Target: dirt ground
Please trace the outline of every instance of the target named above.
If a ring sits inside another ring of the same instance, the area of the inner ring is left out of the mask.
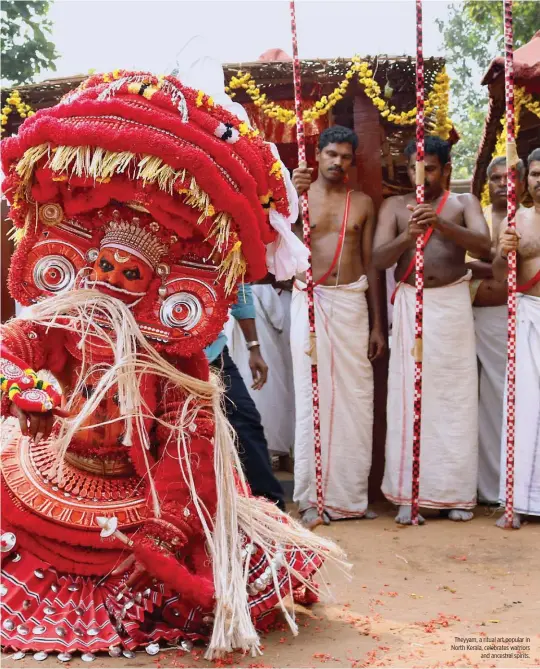
[[[540,544],[540,522],[531,522],[518,531],[503,531],[494,527],[494,518],[488,509],[479,508],[473,521],[463,525],[435,517],[422,527],[399,528],[394,524],[392,510],[384,505],[378,509],[382,516],[373,521],[342,521],[318,530],[342,545],[354,567],[353,581],[348,582],[339,576],[330,576],[336,601],[297,611],[300,634],[296,639],[285,626],[263,638],[264,654],[256,659],[235,654],[213,666],[264,667],[524,667],[540,666],[540,586],[538,552]],[[95,669],[114,667],[202,667],[210,664],[203,659],[204,649],[196,647],[191,653],[166,649],[153,658],[141,651],[133,661],[100,656],[90,665]],[[52,654],[46,661],[36,662],[29,653],[24,660],[16,662],[5,656],[1,666],[22,668],[62,666]],[[89,666],[75,656],[65,667]],[[506,658],[492,657],[496,654],[507,654]]]

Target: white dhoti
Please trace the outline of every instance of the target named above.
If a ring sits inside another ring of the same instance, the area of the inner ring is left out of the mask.
[[[251,286],[256,314],[257,334],[262,355],[268,366],[268,382],[259,390],[252,390],[252,376],[249,366],[249,353],[240,327],[234,318],[230,318],[225,330],[228,340],[229,351],[261,416],[261,420],[270,452],[274,454],[289,454],[294,444],[294,395],[290,346],[290,309],[291,293],[283,290],[281,296],[270,284],[256,284]]]
[[[428,508],[473,508],[476,503],[478,452],[478,381],[473,318],[467,275],[452,285],[424,290],[423,374],[419,505]],[[411,505],[414,375],[414,359],[411,353],[414,343],[415,301],[415,288],[403,283],[396,294],[388,386],[386,460],[382,491],[389,500],[399,505]]]
[[[366,512],[368,501],[368,479],[371,466],[372,449],[373,401],[373,372],[368,356],[369,332],[369,318],[366,294],[368,285],[366,276],[354,283],[335,287],[317,286],[314,290],[319,384],[323,496],[325,509],[331,519],[362,517]],[[295,462],[295,483],[294,498],[301,512],[316,506],[317,498],[316,489],[313,422],[312,386],[307,293],[302,289],[304,285],[298,281],[293,292],[291,310],[291,337],[296,405]]]
[[[479,366],[479,407],[478,411],[479,431],[478,497],[481,501],[496,503],[499,497],[500,454],[504,391],[507,357],[507,346],[508,312],[507,305],[492,307],[473,307],[476,341],[476,349]]]
[[[514,512],[530,515],[540,515],[540,298],[526,295],[518,295],[516,354],[515,436],[514,473]],[[506,399],[505,403],[501,453],[501,482],[500,499],[504,505],[506,499]]]

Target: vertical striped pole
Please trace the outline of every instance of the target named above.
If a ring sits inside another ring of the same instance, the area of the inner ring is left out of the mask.
[[[423,319],[424,265],[424,236],[420,235],[417,239],[415,261],[415,287],[416,291],[415,312],[415,341],[413,351],[413,355],[415,359],[414,376],[413,426],[413,445],[411,516],[412,525],[418,525],[421,432],[422,390],[422,353]],[[416,64],[416,193],[417,204],[424,203],[424,71],[423,48],[422,13],[422,0],[416,0],[416,33],[417,41]]]
[[[515,403],[516,351],[516,300],[517,266],[516,252],[508,253],[508,337],[507,380],[507,437],[505,526],[511,529],[513,520],[514,480]],[[505,89],[505,95],[507,138],[506,152],[507,162],[507,217],[508,227],[515,228],[516,200],[516,164],[518,159],[515,141],[514,77],[513,68],[513,37],[512,0],[504,0]]]
[[[316,359],[316,349],[313,349],[311,360],[314,445],[317,509],[320,518],[322,519],[324,508],[323,491],[319,401],[318,371]],[[295,10],[295,1],[291,0],[290,5],[293,54],[293,70],[298,153],[300,166],[306,166],[306,155],[302,103],[301,76],[298,49]],[[311,264],[306,271],[306,276],[310,341],[312,347],[316,346],[315,331],[314,288]],[[308,202],[308,196],[305,192],[301,197],[301,206],[303,226],[303,239],[306,246],[311,253],[311,238]]]

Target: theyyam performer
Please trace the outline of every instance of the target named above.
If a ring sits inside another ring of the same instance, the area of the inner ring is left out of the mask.
[[[298,211],[293,187],[274,147],[262,141],[223,92],[222,76],[215,99],[173,77],[119,71],[90,77],[54,107],[39,111],[3,144],[4,191],[10,203],[18,241],[9,272],[12,296],[28,308],[2,328],[2,414],[16,416],[20,425],[2,452],[2,645],[20,652],[58,652],[65,662],[75,650],[91,661],[96,650],[129,657],[137,647],[156,654],[161,642],[208,640],[207,659],[236,648],[257,653],[259,634],[281,610],[295,633],[294,612],[282,602],[287,594],[304,603],[317,599],[313,575],[327,558],[344,566],[342,553],[332,543],[305,530],[269,502],[251,496],[242,474],[230,428],[222,411],[219,381],[210,371],[203,349],[219,335],[242,280],[260,280],[269,270],[282,280],[305,268],[306,252],[289,228]],[[43,381],[39,371],[48,369],[60,386]]]

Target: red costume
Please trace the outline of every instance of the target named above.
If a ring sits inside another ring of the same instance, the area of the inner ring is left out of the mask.
[[[66,661],[70,653],[108,650],[113,656],[145,645],[152,655],[161,641],[209,639],[208,658],[236,648],[257,649],[257,628],[263,628],[283,596],[314,588],[310,579],[325,557],[341,557],[333,544],[308,533],[268,502],[249,497],[228,425],[221,410],[219,382],[210,375],[203,349],[219,335],[240,280],[256,280],[266,275],[266,244],[279,245],[271,212],[287,217],[290,205],[284,168],[271,149],[248,126],[200,91],[185,88],[177,79],[140,73],[117,72],[92,76],[55,107],[41,111],[23,124],[18,135],[3,142],[4,187],[19,240],[10,269],[10,292],[29,309],[3,327],[1,373],[4,416],[15,406],[33,421],[62,405],[69,418],[57,421],[50,438],[41,441],[15,431],[2,453],[2,645],[18,651],[58,651]]]

